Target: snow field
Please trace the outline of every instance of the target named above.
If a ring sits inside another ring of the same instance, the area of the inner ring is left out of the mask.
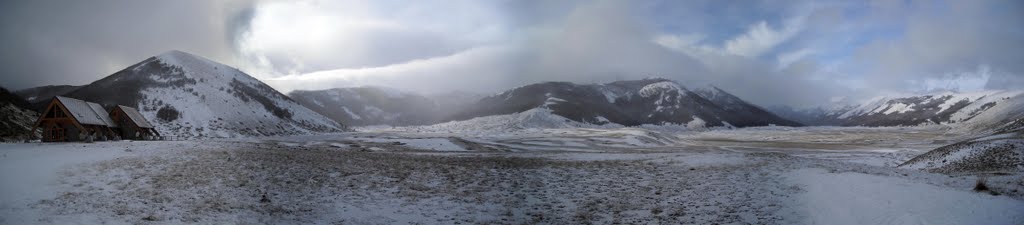
[[[1020,174],[988,177],[988,186],[1000,196],[971,191],[978,177],[948,175],[893,167],[891,162],[936,146],[935,140],[955,139],[941,130],[924,129],[814,128],[774,128],[672,132],[637,128],[602,129],[576,128],[526,130],[522,132],[472,135],[457,133],[380,132],[168,142],[102,142],[90,144],[32,144],[0,145],[0,169],[41,166],[28,176],[8,169],[1,173],[0,188],[5,191],[0,210],[0,223],[35,224],[96,223],[113,224],[473,224],[597,224],[620,223],[653,224],[861,224],[1010,224],[1019,221],[1024,190]]]
[[[806,192],[798,195],[799,209],[809,216],[805,222],[807,224],[931,224],[1018,224],[1024,220],[1024,202],[1006,197],[975,193],[964,190],[954,190],[897,178],[857,173],[830,173],[821,169],[800,169],[787,174],[787,178],[801,184]]]
[[[39,211],[35,205],[42,199],[50,199],[66,193],[67,180],[62,178],[72,175],[76,172],[87,168],[89,164],[126,157],[149,155],[155,152],[163,152],[176,148],[195,148],[197,143],[187,142],[162,142],[154,141],[142,142],[121,141],[117,142],[75,143],[44,143],[0,144],[0,224],[32,224],[42,222],[60,224],[77,223],[83,221],[73,217],[67,218],[46,217],[50,213]]]
[[[100,162],[92,169],[75,172],[68,180],[71,191],[41,202],[40,206],[68,216],[81,214],[94,215],[103,223],[260,223],[293,224],[328,222],[406,223],[419,221],[433,223],[490,223],[509,224],[532,223],[736,223],[778,223],[782,218],[774,214],[785,202],[771,193],[787,193],[767,184],[780,181],[779,175],[747,167],[695,165],[666,166],[628,161],[573,161],[512,157],[461,157],[358,152],[317,149],[298,151],[269,144],[240,145],[238,149],[187,151],[183,154],[154,157],[138,157]]]

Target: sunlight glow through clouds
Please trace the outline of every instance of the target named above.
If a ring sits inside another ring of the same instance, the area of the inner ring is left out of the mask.
[[[399,4],[391,2],[361,1],[327,1],[307,0],[295,1],[268,2],[257,6],[247,32],[237,44],[240,56],[254,64],[242,66],[265,78],[338,69],[353,69],[379,67],[406,63],[411,61],[449,55],[472,48],[481,43],[488,43],[502,36],[501,23],[497,23],[492,9],[471,1],[450,5],[437,3]],[[459,9],[453,13],[445,10]]]

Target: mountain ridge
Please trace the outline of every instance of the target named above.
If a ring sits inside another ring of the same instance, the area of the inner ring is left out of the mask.
[[[161,135],[188,137],[235,137],[300,134],[341,131],[344,127],[306,108],[262,82],[234,68],[185,52],[173,50],[147,59],[67,93],[69,97],[95,102],[105,106],[124,105],[137,108],[146,118],[154,122]]]
[[[903,94],[883,96],[878,96],[862,102],[853,104],[839,104],[827,107],[817,107],[802,109],[795,109],[791,107],[771,107],[772,111],[789,118],[812,125],[863,126],[912,126],[932,124],[939,124],[962,128],[965,123],[975,130],[993,129],[1012,120],[1017,116],[1024,115],[1024,91],[998,90],[986,90],[973,92],[954,92],[948,91],[920,94]],[[1001,114],[1001,116],[988,114]]]
[[[779,117],[717,88],[702,90],[703,94],[694,92],[678,82],[662,78],[647,78],[649,79],[618,81],[602,84],[578,84],[567,82],[545,82],[522,86],[483,98],[468,109],[445,121],[463,120],[484,116],[518,113],[537,108],[551,109],[552,113],[574,121],[595,124],[614,123],[627,126],[634,126],[646,124],[686,124],[697,121],[709,126],[767,126],[771,125],[796,126],[800,124]],[[713,101],[701,96],[702,94],[711,97],[725,92]]]
[[[416,125],[424,125],[436,123],[449,114],[451,109],[457,108],[466,101],[476,100],[471,97],[464,99],[458,99],[454,96],[444,95],[447,99],[443,101],[437,98],[385,87],[373,86],[357,87],[336,88],[321,90],[299,90],[293,91],[287,94],[301,104],[337,122],[356,126],[367,125],[391,125],[395,126]]]

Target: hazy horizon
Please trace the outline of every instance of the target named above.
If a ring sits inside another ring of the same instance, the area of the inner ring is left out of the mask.
[[[422,93],[460,91],[487,94],[518,86],[549,81],[592,83],[659,77],[681,81],[711,83],[758,105],[818,106],[839,98],[862,99],[884,94],[947,90],[1024,89],[1024,67],[1017,62],[1024,56],[1024,4],[1014,1],[784,1],[727,2],[717,1],[481,1],[432,2],[346,1],[176,1],[172,2],[100,1],[80,2],[10,1],[0,4],[2,37],[12,48],[0,54],[5,87],[15,90],[44,85],[84,85],[152,56],[171,50],[185,51],[238,68],[283,92],[372,85]]]

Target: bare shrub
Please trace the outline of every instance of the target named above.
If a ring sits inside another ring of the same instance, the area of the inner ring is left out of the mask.
[[[173,106],[167,105],[165,105],[157,111],[157,117],[162,120],[168,122],[173,121],[179,118],[180,118],[181,114],[180,112],[176,110]]]
[[[1000,195],[999,193],[995,191],[990,189],[986,184],[987,180],[985,177],[980,177],[976,182],[976,186],[972,189],[976,192],[983,192],[988,193],[992,195]]]

